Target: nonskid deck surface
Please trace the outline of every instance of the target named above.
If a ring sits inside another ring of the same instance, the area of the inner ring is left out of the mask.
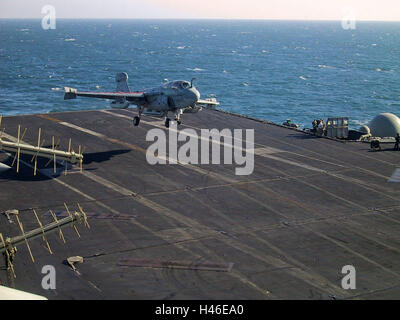
[[[59,149],[67,149],[69,137],[76,151],[79,145],[85,146],[83,172],[74,169],[64,176],[60,163],[54,176],[51,163],[46,169],[40,162],[38,176],[33,176],[31,157],[22,157],[19,175],[13,169],[0,175],[0,212],[18,208],[25,231],[39,227],[30,207],[36,209],[43,223],[51,221],[50,208],[61,217],[65,216],[64,201],[74,210],[78,202],[89,216],[90,230],[79,227],[80,239],[71,227],[64,228],[65,245],[55,232],[47,236],[54,254],[50,255],[40,237],[29,242],[36,261],[32,263],[26,246],[20,245],[14,263],[16,275],[15,288],[46,296],[51,299],[349,299],[400,298],[400,195],[398,182],[387,182],[396,170],[400,153],[391,151],[371,152],[368,144],[339,142],[315,137],[296,131],[212,110],[204,110],[196,114],[185,114],[180,129],[192,128],[200,135],[200,129],[255,129],[255,171],[249,176],[235,176],[236,165],[185,165],[181,164],[151,165],[146,161],[146,149],[153,143],[145,141],[149,129],[158,128],[167,132],[160,119],[144,116],[138,128],[132,125],[133,112],[126,110],[98,110],[9,117],[2,119],[7,134],[16,137],[17,125],[28,128],[23,140],[37,145],[37,129],[42,128],[45,145],[51,145],[51,135],[60,138]],[[44,290],[41,285],[43,265],[53,265],[56,270],[56,290]],[[356,290],[344,290],[341,285],[344,265],[353,265],[356,270]],[[10,223],[4,215],[0,215],[0,232],[6,237],[20,234],[17,223]],[[75,271],[64,261],[71,256],[82,256],[84,260]],[[10,165],[13,159],[1,152],[0,161]],[[8,284],[6,271],[0,269],[0,282]]]

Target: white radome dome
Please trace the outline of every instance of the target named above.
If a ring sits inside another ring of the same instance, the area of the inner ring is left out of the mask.
[[[400,118],[395,115],[391,113],[383,113],[376,116],[369,124],[369,128],[372,136],[379,137],[395,137],[397,133],[400,133]]]

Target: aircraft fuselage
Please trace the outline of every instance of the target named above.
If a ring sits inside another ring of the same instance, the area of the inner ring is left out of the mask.
[[[200,99],[200,94],[198,90],[192,85],[186,81],[171,81],[173,82],[168,82],[158,87],[153,88],[144,90],[144,93],[146,97],[146,102],[143,106],[149,110],[172,111],[185,108],[189,106],[193,105]]]

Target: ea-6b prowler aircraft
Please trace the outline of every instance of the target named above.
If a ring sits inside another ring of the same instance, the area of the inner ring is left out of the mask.
[[[170,120],[168,117],[168,112],[174,112],[176,116],[175,119],[179,125],[181,122],[181,116],[185,108],[194,107],[197,105],[220,105],[215,101],[201,100],[199,91],[193,85],[194,77],[191,82],[181,80],[168,82],[158,87],[147,89],[141,92],[131,92],[127,83],[128,77],[127,73],[120,73],[116,75],[116,84],[117,82],[116,92],[80,92],[73,88],[65,87],[65,94],[64,99],[74,99],[78,96],[87,97],[109,99],[113,100],[110,105],[114,108],[119,108],[126,109],[131,104],[138,106],[138,116],[134,116],[133,125],[138,127],[142,113],[146,109],[152,111],[157,111],[162,113],[165,118],[165,126],[169,127]]]

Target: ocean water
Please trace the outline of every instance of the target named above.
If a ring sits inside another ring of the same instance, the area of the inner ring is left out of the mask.
[[[288,118],[304,127],[310,127],[312,119],[333,116],[349,116],[351,127],[356,128],[366,123],[379,113],[388,111],[400,116],[400,23],[358,22],[355,30],[344,30],[339,22],[247,21],[212,20],[69,20],[57,19],[56,30],[42,30],[40,20],[12,20],[2,19],[0,23],[0,113],[4,115],[51,112],[69,110],[99,109],[109,107],[109,102],[96,99],[63,100],[63,87],[67,86],[85,90],[113,91],[115,87],[115,73],[128,72],[131,90],[140,90],[158,85],[167,79],[172,80],[197,78],[195,85],[204,97],[215,96],[221,104],[222,109],[256,117],[279,123]]]

